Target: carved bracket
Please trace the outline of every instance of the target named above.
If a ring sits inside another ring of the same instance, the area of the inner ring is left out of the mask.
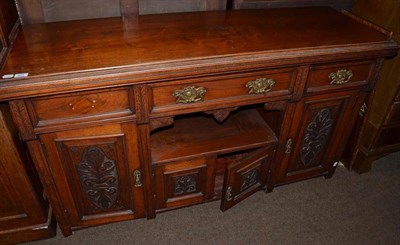
[[[158,118],[150,120],[150,132],[156,130],[156,129],[172,125],[174,124],[174,120],[173,117],[164,117],[162,118]]]
[[[227,108],[214,110],[206,111],[204,113],[213,115],[213,116],[217,121],[221,123],[222,122],[228,117],[231,112],[236,110],[240,107],[234,107],[230,108]]]

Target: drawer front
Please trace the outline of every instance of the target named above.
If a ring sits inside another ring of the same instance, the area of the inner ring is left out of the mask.
[[[215,165],[216,160],[215,157],[209,157],[207,158],[199,158],[182,161],[171,162],[167,164],[155,166],[153,168],[156,204],[158,210],[180,207],[200,203],[212,198],[214,194],[214,187]]]
[[[400,124],[400,101],[397,101],[393,103],[387,116],[385,122],[385,124]]]
[[[155,84],[151,86],[153,102],[153,113],[172,110],[181,110],[187,108],[194,108],[201,103],[202,107],[219,105],[222,103],[229,106],[229,103],[236,103],[245,102],[250,100],[265,99],[265,97],[286,96],[291,94],[295,79],[297,74],[296,69],[289,69],[274,71],[264,71],[206,78],[193,80],[187,80],[176,82]],[[199,94],[190,97],[197,92]]]
[[[329,65],[324,65],[311,67],[309,73],[306,85],[306,93],[322,92],[326,91],[346,89],[363,86],[368,84],[371,76],[371,72],[374,66],[375,62],[359,62],[357,63],[345,63]]]
[[[94,120],[108,118],[112,118],[133,115],[134,113],[134,107],[132,101],[133,93],[130,88],[121,88],[117,89],[100,90],[95,92],[82,92],[65,95],[44,97],[26,100],[30,116],[35,127],[42,127],[59,124],[72,123],[82,121]]]

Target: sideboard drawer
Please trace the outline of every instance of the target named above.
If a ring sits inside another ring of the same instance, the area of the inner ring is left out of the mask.
[[[321,92],[321,91],[346,89],[350,88],[363,86],[368,84],[370,79],[371,71],[375,63],[369,61],[367,62],[345,63],[324,65],[316,66],[311,67],[308,77],[306,87],[306,93]]]
[[[43,97],[25,100],[34,126],[41,127],[69,122],[75,122],[119,117],[121,116],[134,115],[134,107],[132,101],[133,101],[131,88],[120,88],[116,89],[110,89],[87,92],[79,92],[71,94]]]
[[[266,71],[252,72],[222,76],[185,80],[177,82],[163,83],[155,84],[151,85],[153,101],[153,112],[157,112],[173,110],[181,110],[187,108],[193,108],[200,103],[204,106],[202,107],[219,105],[222,103],[227,104],[235,102],[235,103],[262,100],[267,97],[290,96],[292,92],[297,72],[294,67],[289,69],[272,70]]]

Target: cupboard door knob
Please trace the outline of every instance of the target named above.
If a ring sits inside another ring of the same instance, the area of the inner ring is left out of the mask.
[[[141,187],[142,185],[141,176],[141,172],[139,170],[135,170],[134,172],[134,176],[135,182],[134,187]]]
[[[248,94],[261,94],[266,93],[272,90],[272,88],[275,84],[275,81],[272,79],[262,78],[258,78],[258,79],[251,81],[250,81],[246,84],[246,88],[250,89],[249,90]]]
[[[292,150],[292,148],[293,140],[290,138],[289,138],[286,143],[285,148],[285,152],[286,154],[290,154]]]
[[[232,199],[232,188],[233,187],[229,186],[226,191],[226,194],[225,195],[226,201],[231,201]]]
[[[177,104],[182,103],[184,104],[193,103],[204,101],[204,96],[207,91],[204,87],[187,86],[189,87],[185,87],[181,90],[178,90],[174,91],[173,96],[176,97],[176,102]]]
[[[330,73],[329,77],[331,80],[330,84],[337,85],[341,85],[349,82],[351,79],[353,75],[353,74],[351,70],[341,69],[336,72]]]

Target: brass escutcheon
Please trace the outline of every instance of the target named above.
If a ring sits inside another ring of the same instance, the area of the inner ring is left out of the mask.
[[[285,148],[285,154],[290,154],[292,150],[292,146],[293,140],[290,138],[289,138],[286,143]]]
[[[134,176],[135,182],[134,187],[141,187],[142,185],[141,176],[141,172],[139,170],[135,170],[133,174]]]

